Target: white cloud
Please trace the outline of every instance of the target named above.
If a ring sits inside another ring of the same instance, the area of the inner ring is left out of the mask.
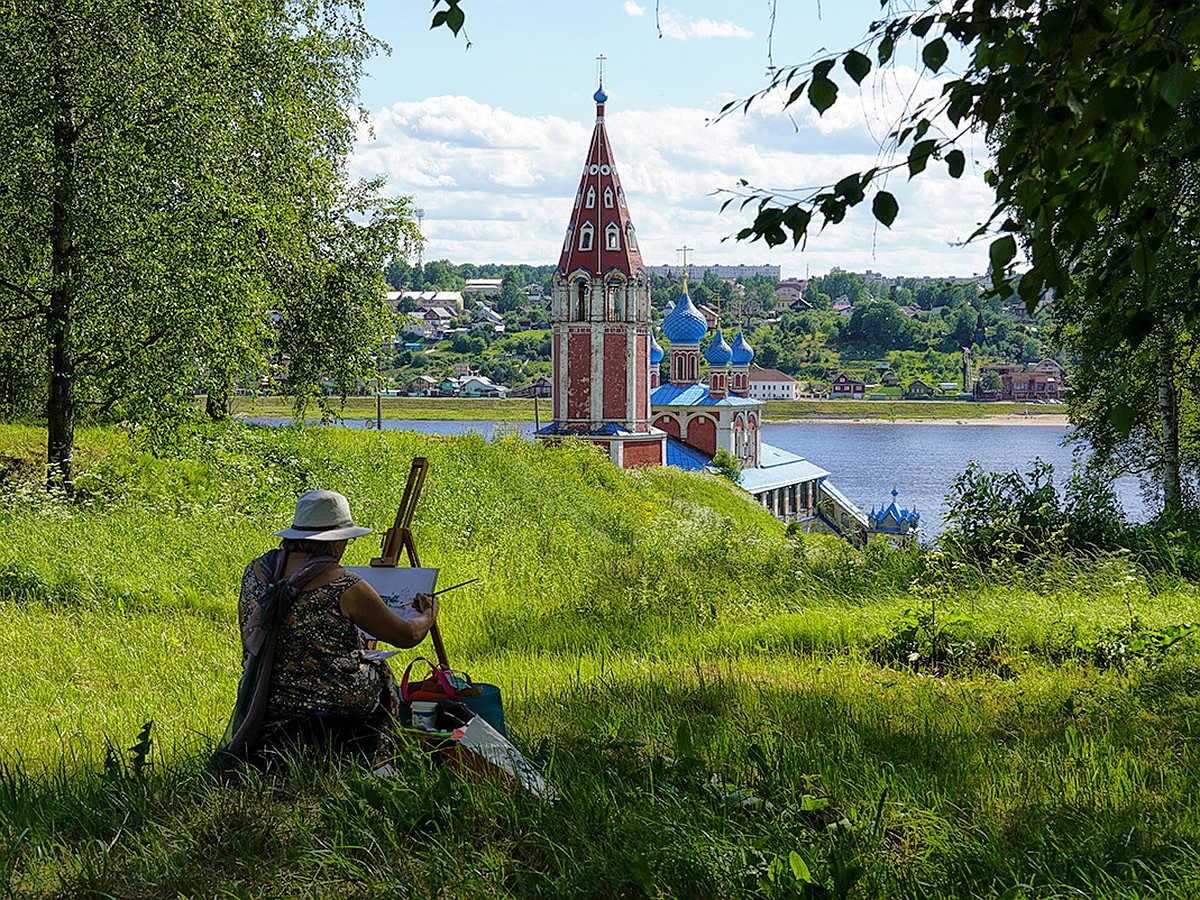
[[[823,118],[804,115],[791,120],[763,104],[709,125],[713,111],[673,106],[609,113],[606,124],[646,264],[673,263],[682,241],[697,248],[696,262],[781,264],[785,275],[817,274],[836,266],[859,271],[869,268],[891,274],[970,274],[986,270],[986,243],[959,249],[949,246],[966,238],[989,209],[991,196],[980,175],[984,157],[970,161],[962,179],[949,179],[944,164],[932,160],[927,173],[909,182],[903,169],[889,175],[887,185],[902,207],[891,231],[875,224],[868,203],[850,213],[843,223],[813,234],[803,252],[728,239],[751,221],[753,208],[719,214],[721,204],[741,177],[760,187],[783,190],[824,184],[881,163],[877,142],[867,125],[891,114],[893,106],[868,82],[862,98],[847,94]],[[425,211],[426,259],[447,258],[456,262],[556,263],[593,123],[586,107],[576,122],[555,116],[523,117],[457,95],[394,104],[372,116],[373,136],[363,135],[351,165],[355,176],[386,175],[392,192],[413,195]]]
[[[626,0],[623,6],[624,11],[627,15],[635,17],[640,17],[644,15],[646,11],[645,7],[639,5],[631,0]]]
[[[707,18],[693,19],[663,7],[659,10],[658,23],[663,36],[681,41],[693,39],[716,38],[740,38],[745,39],[755,37],[753,32],[729,20],[718,22]]]

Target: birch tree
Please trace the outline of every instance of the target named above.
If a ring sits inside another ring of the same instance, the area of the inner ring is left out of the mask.
[[[356,272],[356,288],[324,293],[336,310],[355,303],[359,316],[379,321],[382,298],[360,279],[354,251],[329,242],[331,216],[348,207],[343,163],[356,129],[356,85],[363,61],[375,46],[358,19],[361,1],[293,0],[22,0],[0,6],[0,249],[0,344],[13,365],[39,360],[38,377],[24,383],[40,392],[48,428],[49,483],[71,491],[75,424],[81,414],[155,415],[186,403],[197,386],[222,390],[234,376],[255,369],[275,348],[275,318],[297,299],[311,300],[330,284],[317,273]],[[382,211],[401,250],[417,236],[402,202]]]

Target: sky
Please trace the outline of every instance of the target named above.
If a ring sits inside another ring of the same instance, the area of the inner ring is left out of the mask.
[[[981,176],[989,161],[982,138],[964,147],[969,161],[963,178],[951,180],[940,162],[910,182],[904,170],[890,175],[886,187],[900,200],[900,213],[890,230],[874,223],[868,201],[837,225],[814,234],[801,249],[733,239],[752,219],[752,210],[719,209],[742,178],[759,187],[783,190],[820,185],[894,159],[880,147],[909,98],[938,90],[928,73],[921,75],[916,48],[903,48],[894,64],[868,77],[860,91],[842,72],[838,102],[821,117],[805,105],[785,112],[777,95],[717,120],[720,108],[766,87],[768,65],[786,66],[856,45],[879,10],[879,0],[778,0],[775,18],[769,0],[585,0],[464,0],[466,38],[430,26],[429,0],[366,0],[366,28],[391,49],[369,61],[360,90],[367,116],[349,168],[353,177],[386,177],[389,195],[410,195],[423,212],[424,258],[457,262],[556,264],[594,122],[599,55],[605,56],[606,125],[646,265],[679,264],[684,244],[691,264],[778,264],[785,278],[824,274],[834,267],[894,275],[975,275],[987,271],[987,241],[960,246],[990,210],[991,195]]]

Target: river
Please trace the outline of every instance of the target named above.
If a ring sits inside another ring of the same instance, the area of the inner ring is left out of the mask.
[[[763,441],[806,458],[830,472],[830,480],[844,494],[866,511],[890,503],[893,486],[898,490],[898,506],[918,508],[922,516],[922,539],[930,540],[942,530],[946,493],[954,477],[973,460],[989,471],[1028,471],[1038,457],[1054,467],[1056,484],[1062,489],[1071,472],[1074,450],[1061,445],[1070,428],[1058,425],[943,424],[791,422],[763,424]],[[416,420],[383,420],[384,430],[410,430],[428,434],[451,435],[474,430],[489,438],[497,423],[481,421]],[[1144,521],[1151,513],[1142,499],[1136,479],[1123,477],[1113,484],[1127,514],[1133,521]],[[502,425],[530,435],[535,428],[530,421]],[[373,427],[375,421],[356,419],[343,423],[352,428]],[[261,424],[284,424],[288,419],[248,419]]]

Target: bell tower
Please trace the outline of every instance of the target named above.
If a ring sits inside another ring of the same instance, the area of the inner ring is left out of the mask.
[[[596,120],[553,281],[552,310],[553,423],[537,433],[549,441],[570,435],[605,446],[614,464],[628,468],[665,463],[665,434],[652,426],[650,411],[650,363],[652,340],[650,284],[642,262],[636,234],[606,130],[602,60],[599,87],[595,94]]]

